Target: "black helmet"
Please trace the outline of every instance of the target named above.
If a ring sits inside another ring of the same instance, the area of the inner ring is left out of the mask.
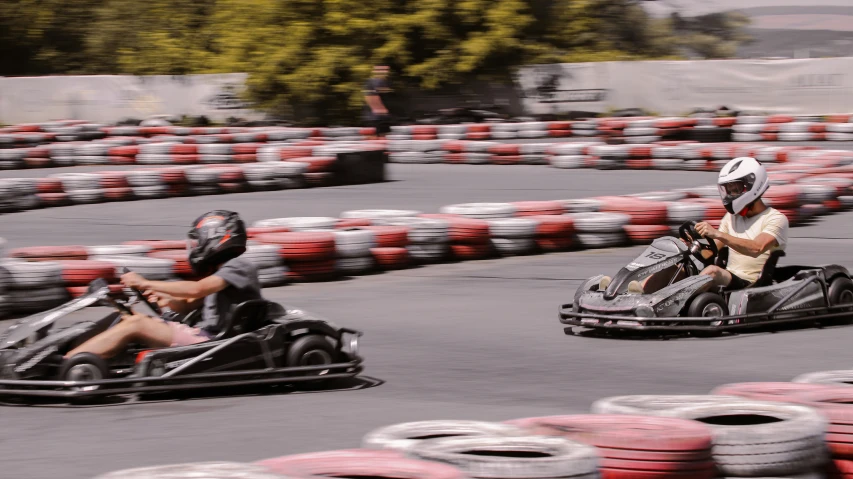
[[[225,210],[214,210],[203,215],[195,220],[188,234],[190,239],[198,243],[194,246],[189,244],[189,262],[195,274],[202,276],[210,274],[213,268],[241,255],[246,251],[247,235],[245,225],[237,213]]]

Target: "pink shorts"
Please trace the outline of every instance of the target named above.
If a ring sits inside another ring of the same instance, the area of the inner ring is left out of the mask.
[[[185,346],[209,341],[211,338],[207,333],[198,328],[194,328],[186,325],[185,324],[172,321],[166,321],[172,331],[172,342],[171,347]]]

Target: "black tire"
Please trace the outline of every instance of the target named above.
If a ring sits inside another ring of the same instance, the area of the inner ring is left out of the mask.
[[[79,353],[64,361],[60,369],[59,376],[60,380],[67,381],[90,381],[104,379],[108,377],[109,373],[109,369],[104,359],[92,353]]]
[[[845,277],[836,277],[830,284],[828,290],[828,295],[829,305],[834,306],[844,304],[850,304],[853,306],[853,281]],[[823,321],[832,324],[850,324],[853,320],[853,307],[844,310],[851,311],[850,315],[831,319]]]
[[[719,294],[708,292],[697,295],[690,303],[687,312],[687,317],[713,317],[726,316],[728,309],[725,301]],[[701,337],[711,337],[720,335],[722,332],[714,331],[693,332],[693,335]]]
[[[290,347],[287,352],[286,359],[286,363],[288,367],[311,366],[315,366],[332,364],[338,361],[338,353],[335,348],[325,336],[317,334],[307,334],[297,338]],[[305,375],[316,375],[321,376],[327,374],[330,370],[323,370],[319,372],[313,372],[301,373]]]
[[[91,381],[109,378],[109,368],[105,360],[95,354],[89,353],[79,353],[63,362],[59,372],[59,379],[63,381]],[[88,397],[84,396],[69,400],[73,404],[89,404],[98,401],[93,397]],[[83,386],[70,388],[73,391],[95,391],[103,388],[103,386]]]

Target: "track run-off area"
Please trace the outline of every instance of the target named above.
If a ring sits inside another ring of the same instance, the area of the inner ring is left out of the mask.
[[[0,406],[0,476],[28,478],[86,478],[112,470],[149,465],[216,460],[251,461],[294,453],[358,447],[365,432],[395,422],[435,419],[503,420],[523,417],[587,412],[592,401],[605,396],[628,394],[702,394],[723,383],[749,381],[785,381],[809,371],[850,368],[846,352],[853,337],[853,327],[790,330],[713,339],[627,340],[566,336],[557,318],[557,305],[569,301],[581,280],[598,273],[613,274],[644,248],[634,246],[442,264],[324,283],[304,283],[263,290],[268,299],[303,308],[365,333],[361,343],[367,380],[362,387],[331,391],[295,391],[285,387],[257,392],[142,402],[122,402],[91,406]],[[183,239],[191,221],[205,211],[222,208],[238,211],[248,224],[261,219],[290,216],[336,216],[346,210],[376,208],[412,209],[431,214],[452,203],[566,199],[691,187],[714,184],[715,172],[562,170],[543,166],[389,165],[389,181],[378,184],[72,206],[0,215],[0,233],[11,247],[71,244],[112,244],[135,239]],[[820,217],[810,225],[791,229],[788,255],[779,264],[841,264],[853,270],[853,211]],[[93,166],[62,169],[3,171],[0,177],[43,176],[64,171],[93,171]]]

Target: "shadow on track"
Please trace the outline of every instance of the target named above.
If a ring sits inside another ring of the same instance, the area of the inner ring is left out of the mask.
[[[186,391],[169,393],[141,394],[118,396],[110,396],[94,398],[85,403],[70,403],[55,399],[34,397],[24,398],[0,398],[0,407],[43,407],[67,409],[100,408],[115,406],[141,406],[145,405],[181,401],[193,401],[228,398],[270,396],[282,395],[326,393],[364,390],[383,385],[386,381],[368,376],[359,377],[313,383],[306,383],[297,387],[293,384],[283,384],[251,386],[240,388],[220,388],[212,387],[208,389],[196,390],[191,393]]]

